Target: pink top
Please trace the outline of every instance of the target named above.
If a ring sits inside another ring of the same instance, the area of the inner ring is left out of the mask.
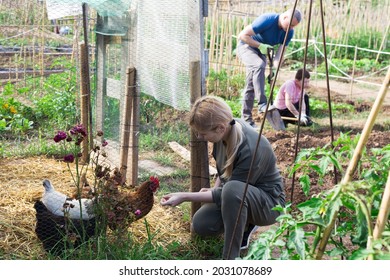
[[[286,93],[291,99],[292,103],[295,103],[299,102],[300,95],[301,91],[301,87],[297,86],[297,85],[294,80],[287,80],[281,87],[275,99],[274,103],[275,107],[281,110],[286,109],[287,107],[285,102],[286,98],[285,99]]]

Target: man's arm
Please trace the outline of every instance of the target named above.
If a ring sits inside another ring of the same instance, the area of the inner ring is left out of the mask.
[[[240,40],[252,47],[258,48],[260,45],[260,43],[252,38],[253,35],[255,35],[255,33],[253,30],[252,25],[248,25],[239,33],[238,38]]]

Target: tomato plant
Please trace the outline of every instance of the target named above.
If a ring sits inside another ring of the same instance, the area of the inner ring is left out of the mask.
[[[347,184],[338,184],[329,190],[323,191],[304,202],[297,205],[295,210],[290,203],[284,207],[278,207],[274,208],[282,213],[277,219],[279,224],[262,233],[253,245],[245,259],[315,259],[320,239],[325,228],[329,225],[334,214],[338,212],[338,221],[329,241],[329,245],[325,252],[330,259],[340,255],[348,259],[365,259],[370,256],[376,259],[390,259],[390,229],[388,224],[379,240],[372,242],[374,223],[377,217],[381,200],[389,173],[390,165],[390,144],[382,148],[375,148],[362,154],[361,162],[357,171],[356,180]],[[343,169],[343,164],[348,162],[356,145],[358,137],[351,139],[345,133],[334,143],[334,147],[326,146],[322,148],[302,150],[297,158],[291,172],[301,172],[301,182],[303,190],[307,195],[310,188],[310,179],[307,173],[314,174],[323,178],[328,174],[327,170],[334,164],[341,173]]]

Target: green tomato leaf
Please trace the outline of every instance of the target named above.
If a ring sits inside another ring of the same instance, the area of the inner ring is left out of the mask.
[[[351,234],[351,239],[352,243],[359,245],[361,247],[365,247],[367,242],[368,234],[368,228],[366,219],[365,215],[361,209],[360,207],[356,207],[356,223],[355,228],[356,226],[355,234]]]
[[[304,175],[299,178],[299,179],[302,189],[305,195],[307,196],[309,195],[310,187],[310,177],[308,175]]]
[[[323,200],[315,197],[308,200],[297,205],[297,208],[303,213],[303,217],[306,218],[312,218],[319,215],[320,210],[323,203]]]
[[[289,241],[293,244],[296,251],[299,255],[301,260],[305,260],[306,255],[305,254],[305,249],[304,232],[302,228],[295,228],[295,230],[291,232],[290,236],[289,237]]]
[[[339,195],[337,195],[333,197],[332,200],[330,200],[325,212],[328,219],[328,223],[330,223],[331,219],[335,213],[337,213],[342,205],[342,201]]]

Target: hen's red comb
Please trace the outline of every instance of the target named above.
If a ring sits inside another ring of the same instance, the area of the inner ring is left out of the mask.
[[[153,176],[151,176],[150,179],[151,183],[150,188],[154,193],[159,187],[159,181],[157,177]]]

